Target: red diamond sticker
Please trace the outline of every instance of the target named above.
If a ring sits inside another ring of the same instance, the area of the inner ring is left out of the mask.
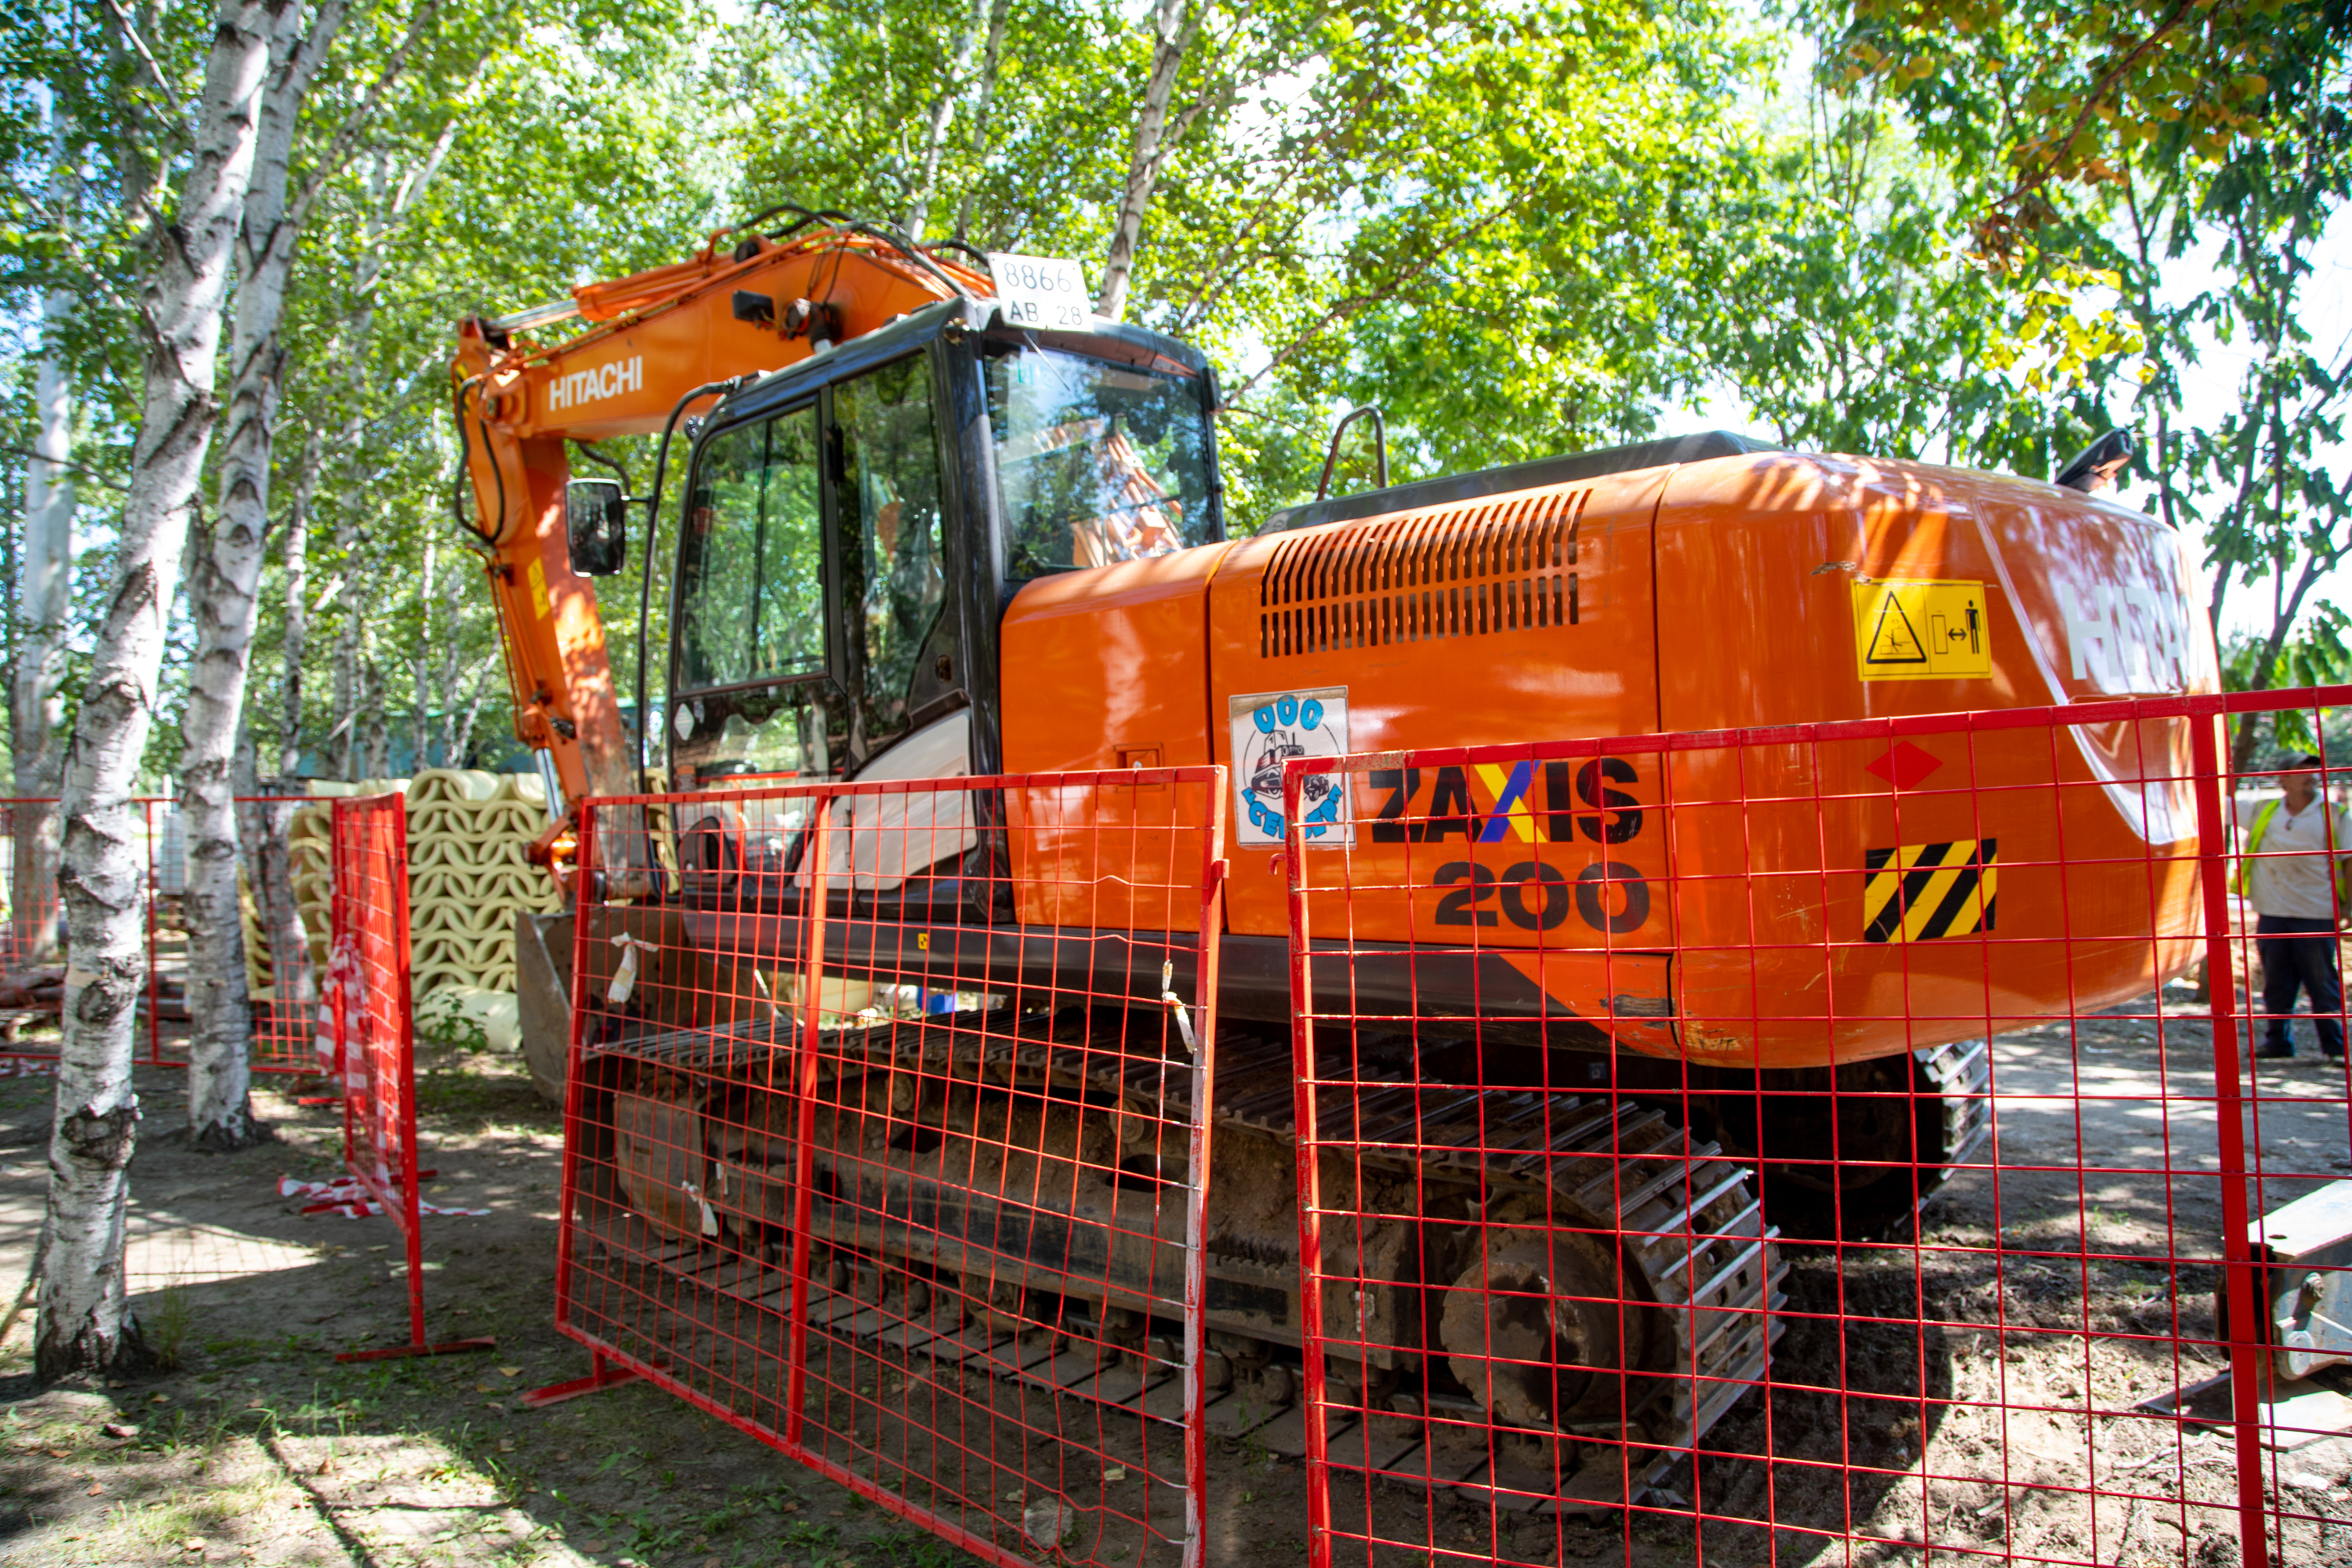
[[[1866,771],[1885,780],[1898,789],[1913,787],[1943,765],[1942,760],[1907,742],[1898,742],[1893,748],[1864,767]]]

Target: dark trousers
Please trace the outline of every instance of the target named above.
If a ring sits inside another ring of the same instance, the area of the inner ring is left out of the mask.
[[[2345,1048],[2342,989],[2339,976],[2336,931],[2333,921],[2262,914],[2256,923],[2257,944],[2264,973],[2263,1010],[2267,1014],[2265,1045],[2274,1052],[2290,1047],[2288,1016],[2293,1013],[2299,991],[2308,991],[2314,1021],[2323,1052],[2329,1057],[2342,1056]]]

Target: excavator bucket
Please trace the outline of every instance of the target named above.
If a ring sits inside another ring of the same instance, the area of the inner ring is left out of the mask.
[[[514,950],[521,1053],[537,1091],[558,1107],[565,1101],[565,1070],[571,1034],[570,994],[573,955],[574,918],[571,913],[545,914],[518,909],[515,917]]]

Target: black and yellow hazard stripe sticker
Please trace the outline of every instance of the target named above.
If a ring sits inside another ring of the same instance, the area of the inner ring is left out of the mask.
[[[1864,900],[1865,942],[1902,943],[1994,930],[1997,885],[1997,839],[1986,838],[1868,849]]]

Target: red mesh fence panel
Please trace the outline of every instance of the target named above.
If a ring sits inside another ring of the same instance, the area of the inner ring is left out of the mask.
[[[41,1029],[56,1021],[62,1000],[63,974],[62,913],[56,878],[58,815],[54,799],[0,799],[0,898],[5,900],[5,921],[0,921],[0,1056],[55,1056],[54,1047],[46,1051],[20,1039],[28,1025]]]
[[[59,1049],[54,1026],[59,1016],[70,931],[58,880],[62,816],[55,798],[16,797],[0,801],[0,1059],[54,1062]],[[149,974],[134,1026],[134,1061],[146,1066],[184,1066],[183,1033],[168,1026],[184,1024],[184,947],[173,925],[177,914],[177,888],[166,886],[165,873],[177,866],[165,841],[172,826],[170,801],[132,800],[143,842],[144,880],[141,897]]]
[[[325,1022],[315,977],[314,952],[324,952],[324,932],[306,931],[292,889],[287,835],[292,810],[309,796],[238,797],[241,851],[238,882],[252,1026],[251,1068],[257,1073],[315,1074],[324,1069]],[[57,884],[58,802],[53,799],[0,799],[0,1058],[55,1058],[55,1039],[26,1038],[26,1029],[55,1018],[62,993],[66,925]],[[144,838],[144,921],[148,976],[136,1028],[141,1065],[184,1067],[188,938],[184,910],[185,839],[174,801],[150,797],[138,802]]]
[[[2183,1391],[2188,1409],[2209,1417],[2234,1413],[2245,1499],[2262,1508],[2268,1561],[2279,1564],[2352,1559],[2352,1507],[2346,1503],[2346,1431],[2352,1422],[2342,1370],[2352,1358],[2352,1080],[2347,1077],[2341,947],[2352,902],[2352,760],[2320,742],[2332,721],[2340,738],[2352,689],[2247,694],[2227,700],[2230,721],[2213,748],[2218,760],[2240,752],[2257,760],[2238,767],[2220,762],[2223,785],[2207,803],[2224,820],[2232,856],[2208,861],[2200,886],[2213,938],[2208,967],[2217,1027],[2240,1016],[2220,1089],[2225,1169],[2235,1160],[2249,1173],[2242,1233],[2253,1265],[2232,1279],[2222,1321],[2256,1324],[2238,1339],[2235,1389],[2212,1378]],[[2243,1126],[2236,1149],[2228,1146],[2232,1120]]]
[[[1203,1235],[1220,887],[1222,772],[1196,768],[844,786],[769,787],[591,804],[581,862],[605,869],[578,923],[558,1324],[608,1363],[646,1376],[877,1502],[992,1562],[1199,1563],[1203,1473]]]
[[[1979,1562],[2083,1564],[2338,1562],[2352,1552],[2338,1363],[2352,1357],[2352,1214],[2346,1068],[2333,1044],[2344,823],[2314,807],[2254,847],[2316,910],[2294,933],[2231,921],[2232,881],[2267,779],[2230,773],[2218,715],[2284,709],[2319,722],[2349,691],[2148,702],[1292,763],[1286,788],[1293,920],[1314,1562]],[[2245,992],[2246,971],[2268,967],[2317,997],[2303,1057],[2245,1059],[2292,998],[2284,978]]]
[[[334,1065],[342,1093],[346,1168],[400,1231],[406,1256],[410,1331],[408,1345],[339,1355],[344,1361],[490,1348],[496,1342],[485,1339],[431,1344],[425,1339],[416,1142],[404,804],[397,793],[380,796],[337,798],[331,807],[331,951],[327,984]]]

